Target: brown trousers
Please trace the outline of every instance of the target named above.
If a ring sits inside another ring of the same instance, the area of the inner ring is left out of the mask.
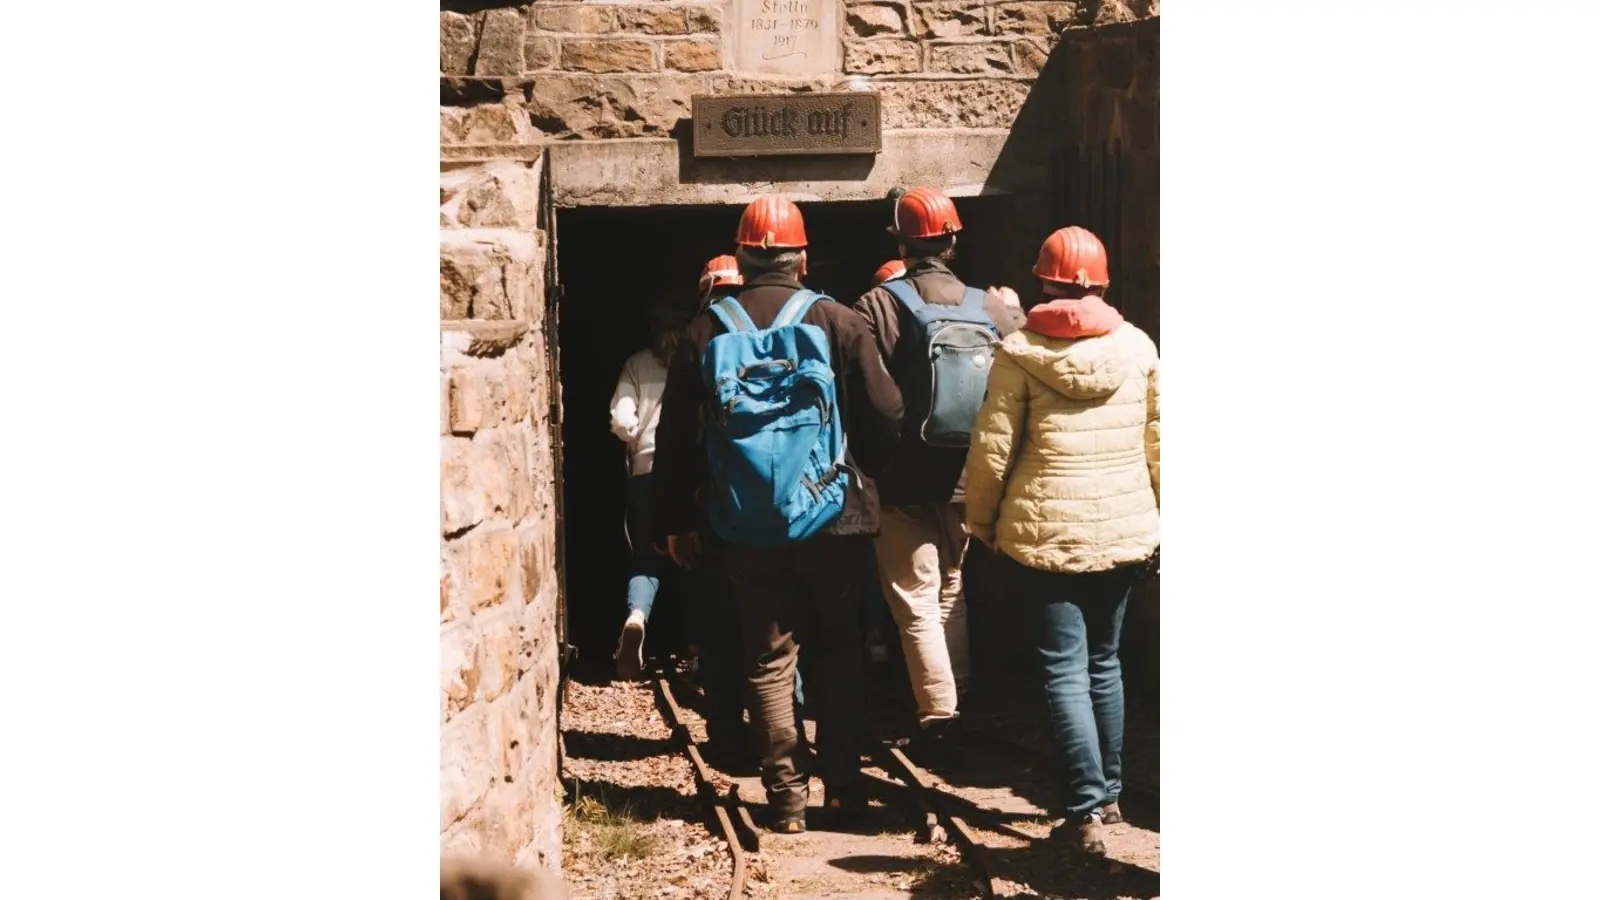
[[[809,801],[808,773],[799,763],[803,723],[796,723],[794,704],[795,672],[802,646],[806,648],[806,696],[816,704],[818,773],[828,791],[853,790],[861,784],[860,756],[865,738],[864,654],[860,627],[859,554],[869,551],[862,539],[820,536],[789,548],[773,550],[727,545],[725,557],[740,621],[746,674],[751,691],[751,714],[762,763],[762,780],[771,808],[785,814],[801,811]]]

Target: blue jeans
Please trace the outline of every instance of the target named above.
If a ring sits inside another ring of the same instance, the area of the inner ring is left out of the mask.
[[[1034,640],[1033,664],[1043,683],[1060,793],[1061,814],[1077,818],[1117,800],[1121,793],[1124,699],[1119,650],[1121,629],[1135,573],[1131,568],[1084,574],[1055,573],[1029,568],[1002,554],[996,554],[1019,609],[1019,623]]]
[[[640,611],[648,621],[658,590],[664,560],[651,546],[650,500],[651,494],[651,476],[646,474],[629,477],[627,496],[626,529],[631,549],[631,573],[627,590],[627,607],[629,612]]]

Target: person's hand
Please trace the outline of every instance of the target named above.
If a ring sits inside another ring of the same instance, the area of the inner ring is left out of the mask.
[[[697,532],[690,532],[680,535],[670,535],[667,539],[668,543],[667,552],[671,559],[682,568],[691,568],[699,553],[700,547],[699,536]]]
[[[1021,302],[1017,292],[1008,287],[1001,286],[997,287],[992,286],[986,291],[987,295],[998,299],[1003,305],[1017,309],[1021,309]]]

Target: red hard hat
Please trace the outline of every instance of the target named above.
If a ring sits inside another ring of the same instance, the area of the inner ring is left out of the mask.
[[[887,262],[876,271],[873,278],[873,287],[878,286],[889,280],[900,277],[905,273],[906,267],[903,261],[898,259]]]
[[[702,287],[707,290],[722,286],[743,284],[743,279],[738,269],[735,257],[728,255],[720,255],[713,258],[706,264],[701,277]]]
[[[889,231],[899,236],[916,239],[934,238],[956,233],[961,230],[962,226],[954,204],[945,194],[932,188],[918,187],[910,190],[899,199],[895,207],[894,224]]]
[[[1100,239],[1091,232],[1078,226],[1070,226],[1053,232],[1043,243],[1033,273],[1039,277],[1048,281],[1085,287],[1104,287],[1110,283],[1106,250]]]
[[[742,246],[770,249],[799,249],[808,246],[801,212],[793,202],[780,195],[765,195],[758,198],[747,206],[741,217],[735,242]]]

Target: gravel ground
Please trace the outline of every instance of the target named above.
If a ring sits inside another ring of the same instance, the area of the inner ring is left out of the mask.
[[[566,811],[564,873],[576,900],[640,900],[665,897],[724,898],[729,886],[731,859],[724,843],[707,830],[689,764],[672,744],[649,685],[619,683],[588,685],[574,681],[569,685],[563,717],[567,777],[577,781],[576,801]],[[955,798],[999,813],[971,812],[968,819],[990,851],[999,897],[1072,900],[1150,899],[1159,895],[1160,843],[1158,801],[1125,798],[1129,823],[1108,827],[1108,845],[1116,866],[1074,860],[1042,840],[1050,825],[1042,810],[1052,786],[1041,761],[999,745],[969,746],[967,764],[944,785]],[[962,900],[979,896],[955,848],[918,842],[915,818],[898,785],[874,767],[881,795],[865,825],[847,832],[814,829],[801,836],[762,835],[763,853],[749,856],[748,898],[926,898]],[[1047,745],[1033,695],[1023,683],[997,677],[967,703],[968,714],[987,728],[1042,748]],[[1127,732],[1128,782],[1159,791],[1159,739],[1155,708],[1130,691]],[[716,773],[719,791],[736,782],[760,815],[760,780]],[[904,715],[877,701],[873,720],[881,735],[903,729]],[[690,688],[675,688],[692,732],[704,737]],[[813,783],[814,804],[821,801],[820,783]]]
[[[726,898],[732,861],[724,843],[711,835],[703,825],[703,808],[695,796],[692,767],[670,744],[670,733],[657,712],[652,691],[646,685],[624,684],[593,686],[572,682],[569,686],[562,715],[568,779],[578,779],[577,802],[569,804],[564,829],[564,876],[575,900],[642,900],[659,897]]]

